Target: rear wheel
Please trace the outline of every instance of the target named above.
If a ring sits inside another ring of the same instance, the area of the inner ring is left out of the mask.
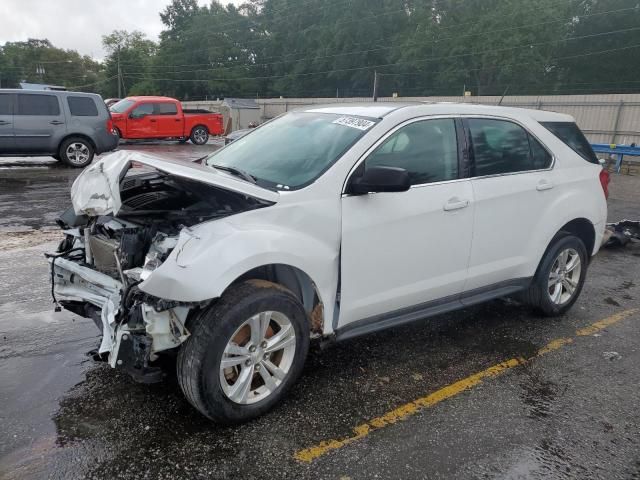
[[[80,137],[73,137],[64,141],[60,147],[59,156],[64,163],[75,168],[82,168],[88,165],[92,162],[94,155],[94,148],[88,140]]]
[[[217,303],[197,317],[190,326],[191,335],[179,352],[177,366],[178,380],[185,395],[192,405],[208,418],[221,423],[239,423],[256,417],[268,411],[280,401],[301,373],[308,350],[309,340],[309,329],[305,311],[293,294],[275,284],[250,281],[230,288]]]
[[[197,145],[202,145],[206,144],[209,138],[209,134],[207,128],[203,126],[195,126],[192,130],[190,137],[191,142]]]
[[[588,256],[587,251],[582,240],[573,235],[569,234],[557,238],[544,255],[531,287],[525,293],[526,302],[541,311],[544,315],[551,316],[561,315],[570,309],[580,295],[586,277]]]

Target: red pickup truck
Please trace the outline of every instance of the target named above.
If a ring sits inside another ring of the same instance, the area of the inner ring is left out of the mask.
[[[200,145],[207,143],[210,135],[222,135],[224,130],[223,125],[223,118],[221,114],[198,111],[183,110],[180,102],[170,97],[150,96],[133,96],[121,100],[110,107],[115,132],[123,139],[159,139],[176,138],[185,143],[189,138],[193,144]]]

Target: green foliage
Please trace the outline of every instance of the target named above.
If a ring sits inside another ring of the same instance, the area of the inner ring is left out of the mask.
[[[102,68],[100,64],[87,56],[82,56],[72,50],[65,50],[53,47],[48,40],[29,39],[24,42],[8,42],[0,48],[0,85],[4,88],[18,88],[19,82],[42,83],[72,87],[82,91],[90,91],[101,78]]]
[[[629,92],[640,89],[640,63],[634,60],[640,55],[640,0],[250,0],[238,7],[213,1],[203,7],[195,0],[174,0],[159,14],[165,28],[156,44],[139,32],[116,31],[102,38],[108,55],[101,64],[74,52],[57,49],[45,40],[9,43],[0,48],[0,78],[3,86],[14,86],[21,80],[55,83],[96,90],[106,97],[118,95],[118,59],[121,67],[123,94],[162,94],[191,99],[237,96],[370,96],[375,70],[379,73],[380,96],[397,92],[402,96],[461,95],[464,88],[476,95]]]
[[[157,45],[146,38],[142,32],[135,31],[131,32],[117,30],[108,35],[103,36],[103,45],[108,54],[104,62],[105,81],[100,85],[100,90],[105,98],[118,96],[118,59],[120,62],[123,79],[121,87],[121,95],[125,96],[129,94],[151,94],[156,93],[156,86],[147,78],[150,74],[150,68],[157,52]],[[131,75],[126,76],[127,72]]]

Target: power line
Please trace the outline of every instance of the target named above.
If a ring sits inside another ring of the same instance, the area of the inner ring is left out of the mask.
[[[79,88],[83,88],[87,87],[101,84],[112,80],[118,77],[118,75],[115,75],[104,79],[94,82],[88,84],[71,86],[66,88],[71,90]]]
[[[335,25],[341,25],[347,23],[353,23],[362,22],[364,18],[368,20],[370,19],[395,13],[406,13],[405,9],[388,12],[384,12],[380,14],[368,16],[342,22],[338,21]],[[202,31],[198,29],[192,29],[192,31],[198,30],[199,38],[209,38],[209,37],[237,30],[220,30],[203,35]],[[446,29],[457,28],[474,22],[464,22],[457,24],[441,27],[439,28]],[[243,43],[243,47],[257,43],[262,44],[266,39],[256,39],[252,41],[250,40]],[[522,14],[522,12],[512,12],[507,14],[501,15],[497,18],[509,17]],[[163,58],[179,56],[184,56],[184,53],[176,53],[172,54],[166,55]],[[192,64],[180,65],[183,66],[189,66],[210,65],[210,63]],[[564,0],[568,4],[580,1],[581,0]],[[201,52],[209,50],[207,49],[202,49],[193,51],[197,52]],[[354,45],[368,44],[368,42],[355,43]],[[536,11],[539,9],[535,8],[531,11]],[[164,68],[164,66],[158,66],[158,68]],[[293,16],[297,16],[301,14],[291,15]],[[265,57],[268,58],[277,58],[275,57]],[[296,54],[288,54],[292,56]]]
[[[588,57],[591,56],[628,50],[640,47],[640,44],[636,44],[623,47],[579,54],[560,57],[549,59],[554,61]],[[515,63],[499,65],[494,66],[493,68],[500,68],[524,65],[528,65],[528,62],[515,62]],[[482,69],[477,68],[475,69],[461,69],[457,71],[463,73],[468,73],[472,71],[477,71]],[[449,70],[448,73],[456,73],[456,70]],[[296,92],[297,95],[305,95],[301,92]],[[425,88],[421,91],[428,90],[430,88]],[[200,79],[195,81],[201,81]],[[435,73],[440,73],[439,71]]]
[[[154,73],[178,74],[187,73],[195,73],[225,70],[231,70],[239,68],[252,68],[269,66],[281,64],[293,64],[311,60],[317,60],[370,53],[385,50],[397,49],[397,46],[386,46],[377,48],[364,50],[345,52],[330,55],[309,57],[291,61],[283,60],[275,62],[256,64],[249,64],[230,66],[223,66],[205,69],[186,70],[166,72],[151,72]],[[630,10],[635,10],[635,8],[626,8],[622,9],[570,17],[567,19],[561,19],[515,27],[511,27],[495,30],[489,30],[481,32],[459,35],[443,37],[436,39],[436,43],[440,41],[455,38],[473,37],[488,34],[493,34],[507,31],[524,29],[544,25],[569,21],[576,18],[583,18],[608,14],[619,13]],[[421,46],[421,41],[402,44],[403,49],[410,46]],[[143,71],[131,71],[128,73],[147,73]],[[170,66],[163,65],[158,68],[169,68]]]
[[[162,81],[191,82],[213,81],[262,80],[278,78],[289,78],[303,76],[310,76],[352,71],[367,70],[382,68],[402,66],[413,66],[417,63],[425,63],[431,61],[464,57],[533,47],[583,39],[588,38],[592,38],[624,32],[640,30],[640,27],[631,27],[633,28],[616,30],[558,40],[554,40],[546,42],[540,42],[517,46],[497,49],[492,49],[476,52],[425,58],[413,60],[411,64],[404,63],[400,62],[338,69],[316,72],[292,73],[281,75],[246,77],[220,78],[190,79],[160,78],[152,77],[142,74],[126,74],[132,78],[141,77]],[[396,73],[381,73],[384,75],[400,75]],[[169,72],[172,73],[190,73],[188,72]]]

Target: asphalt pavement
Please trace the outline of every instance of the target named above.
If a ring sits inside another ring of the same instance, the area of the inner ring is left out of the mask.
[[[157,385],[139,385],[105,365],[95,363],[85,354],[97,345],[99,333],[92,322],[65,311],[54,314],[49,292],[48,269],[42,253],[54,248],[59,235],[53,220],[69,204],[69,189],[78,171],[57,167],[47,160],[0,160],[0,450],[0,479],[310,478],[352,479],[369,478],[481,478],[640,479],[640,246],[603,251],[593,260],[581,298],[564,318],[542,319],[515,302],[502,300],[311,351],[302,378],[279,408],[249,424],[225,428],[206,421],[185,401],[173,375]],[[640,177],[613,176],[609,220],[640,217]],[[217,149],[215,143],[202,147],[166,143],[123,146],[188,160]]]

